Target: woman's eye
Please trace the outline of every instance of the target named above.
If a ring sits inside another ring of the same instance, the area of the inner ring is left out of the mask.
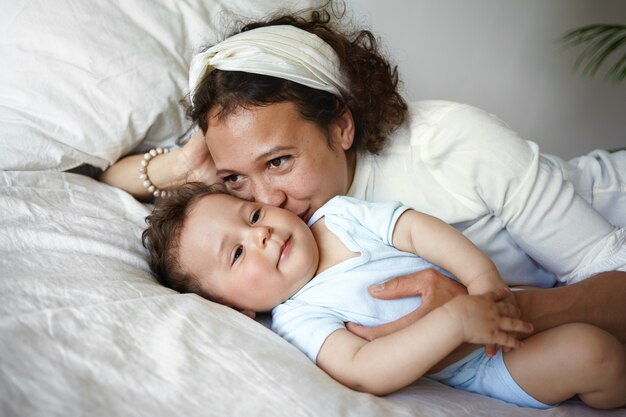
[[[282,156],[273,159],[268,162],[269,167],[272,168],[278,168],[282,166],[287,162],[290,157],[288,156]]]
[[[235,249],[233,256],[232,264],[234,264],[241,255],[242,255],[243,251],[243,247],[241,246],[240,246]]]
[[[236,183],[240,181],[241,179],[241,175],[237,174],[233,174],[223,178],[223,181],[228,184],[229,183]]]
[[[258,209],[253,211],[252,215],[250,220],[251,224],[254,224],[259,220],[261,212],[261,209]]]

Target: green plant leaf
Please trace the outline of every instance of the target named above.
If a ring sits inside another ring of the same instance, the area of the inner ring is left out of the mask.
[[[617,62],[609,69],[606,78],[611,81],[620,82],[626,78],[626,25],[593,24],[575,29],[565,34],[561,39],[565,47],[569,48],[585,46],[574,63],[573,70],[575,73],[581,70],[583,76],[587,76],[594,77],[598,71],[608,60],[622,51],[621,58],[617,58]]]

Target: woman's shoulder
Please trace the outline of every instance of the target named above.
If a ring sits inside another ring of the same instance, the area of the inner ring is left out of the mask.
[[[409,105],[410,116],[406,129],[407,138],[414,148],[419,148],[423,158],[429,159],[433,157],[461,153],[465,155],[489,154],[503,152],[520,152],[524,154],[531,150],[528,143],[498,117],[480,108],[467,104],[441,100],[415,101]]]
[[[409,119],[411,124],[422,123],[429,123],[437,125],[442,124],[443,127],[454,127],[460,125],[468,128],[480,125],[495,125],[508,128],[504,122],[492,113],[475,106],[468,104],[443,100],[423,100],[409,103]]]

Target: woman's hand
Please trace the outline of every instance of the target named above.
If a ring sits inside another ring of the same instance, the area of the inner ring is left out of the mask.
[[[185,182],[202,182],[207,184],[211,184],[222,181],[216,175],[216,168],[208,148],[205,143],[204,136],[201,130],[197,129],[192,136],[187,144],[180,149],[180,167],[185,174]]]
[[[370,287],[369,292],[373,297],[381,299],[392,299],[417,296],[422,296],[421,306],[411,313],[395,321],[376,327],[364,327],[351,323],[347,323],[348,330],[360,337],[369,341],[395,332],[409,325],[436,308],[446,303],[458,295],[467,294],[465,287],[455,281],[433,269],[428,269],[390,280],[382,284]]]
[[[169,190],[180,186],[189,181],[198,181],[210,184],[220,181],[216,174],[216,169],[203,137],[202,133],[199,129],[193,135],[189,142],[184,147],[174,149],[168,153],[161,154],[151,160],[148,166],[148,176],[155,187],[162,190]],[[140,201],[151,201],[153,196],[143,185],[143,181],[139,179],[138,170],[139,165],[143,158],[143,153],[125,157],[118,161],[103,172],[100,177],[100,181],[127,191]]]
[[[522,344],[513,334],[517,332],[524,333],[531,333],[533,329],[532,325],[519,319],[521,312],[516,306],[505,301],[510,293],[508,289],[503,288],[496,291],[492,291],[479,295],[459,296],[442,307],[452,316],[452,322],[458,326],[465,342],[476,344],[495,344],[510,348],[519,348]]]

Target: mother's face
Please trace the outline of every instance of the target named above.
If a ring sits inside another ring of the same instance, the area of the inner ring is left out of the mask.
[[[207,132],[205,139],[217,169],[217,174],[234,194],[240,197],[288,209],[307,221],[314,212],[332,197],[346,193],[351,183],[354,171],[354,152],[347,152],[353,143],[354,125],[349,111],[331,125],[326,133],[313,122],[303,119],[295,105],[289,101],[265,106],[237,110],[221,120],[214,117],[215,112],[210,112]]]

